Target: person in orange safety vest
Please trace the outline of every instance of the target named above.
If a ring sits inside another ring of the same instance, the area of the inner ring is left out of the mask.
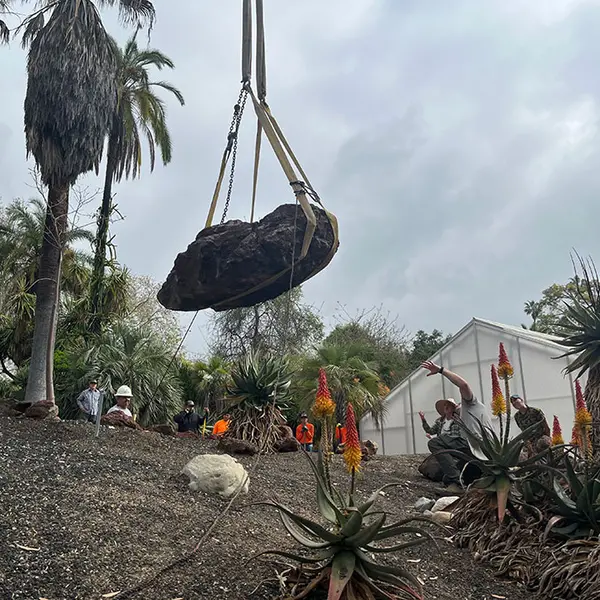
[[[308,422],[308,416],[305,412],[300,415],[300,423],[296,429],[296,438],[306,452],[312,452],[314,436],[314,425]]]
[[[335,451],[343,451],[343,446],[346,442],[346,428],[340,422],[336,426],[334,440],[334,447]]]
[[[228,430],[231,418],[230,414],[225,414],[221,420],[217,421],[213,427],[212,433],[212,437],[216,437],[219,438],[223,436]]]

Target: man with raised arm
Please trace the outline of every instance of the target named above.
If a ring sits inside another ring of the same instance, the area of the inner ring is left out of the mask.
[[[479,421],[485,427],[492,428],[491,416],[486,406],[475,397],[467,381],[460,376],[430,361],[426,361],[421,366],[429,372],[427,376],[439,375],[447,379],[459,389],[461,401],[460,408],[460,417],[465,427],[474,434],[479,435],[480,431]],[[463,430],[460,438],[451,438],[447,436],[439,436],[428,441],[429,450],[434,454],[446,450],[456,450],[479,457],[484,458],[480,450],[468,437]],[[455,492],[462,491],[460,479],[460,472],[457,465],[457,460],[449,453],[443,452],[435,456],[444,474],[443,481],[449,490]]]

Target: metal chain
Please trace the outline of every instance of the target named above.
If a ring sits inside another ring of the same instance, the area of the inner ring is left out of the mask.
[[[230,203],[235,174],[239,129],[241,122],[248,95],[248,90],[245,85],[240,92],[237,103],[234,108],[234,113],[228,136],[228,144],[227,148],[231,153],[231,167],[224,211],[221,220],[221,225],[225,222]]]

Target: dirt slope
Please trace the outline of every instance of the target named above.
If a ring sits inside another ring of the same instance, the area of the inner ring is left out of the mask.
[[[128,587],[192,548],[226,504],[224,500],[190,492],[179,474],[186,462],[199,453],[214,452],[214,444],[169,438],[127,430],[104,429],[99,439],[94,439],[91,425],[72,423],[42,423],[0,415],[0,599],[92,600]],[[235,505],[194,558],[179,565],[132,598],[148,600],[253,599],[272,599],[277,587],[259,583],[275,575],[271,564],[254,561],[245,566],[247,559],[264,548],[294,548],[272,510],[262,507],[242,508],[241,504],[276,497],[288,505],[314,517],[314,486],[304,457],[296,453],[262,457],[250,484],[250,495]],[[390,556],[388,560],[406,563],[424,582],[427,600],[523,600],[529,596],[518,584],[496,580],[488,569],[473,562],[470,555],[442,541],[442,556],[428,545],[406,554]],[[390,512],[390,518],[410,514],[414,501],[426,491],[428,484],[417,474],[415,457],[377,457],[366,465],[359,484],[362,497],[391,480],[403,483],[382,496],[380,506]],[[333,469],[339,482],[346,479],[339,459]],[[257,458],[242,458],[246,468],[251,469]]]

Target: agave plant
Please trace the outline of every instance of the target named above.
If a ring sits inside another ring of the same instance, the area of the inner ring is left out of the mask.
[[[229,436],[255,443],[261,449],[270,450],[281,435],[280,428],[287,422],[282,412],[288,408],[286,402],[290,396],[291,374],[289,364],[286,358],[274,357],[266,354],[250,353],[233,366],[231,373],[232,384],[228,387],[226,399],[230,406],[231,422],[228,432]]]
[[[513,507],[509,500],[509,496],[511,489],[516,482],[521,480],[528,472],[540,469],[534,464],[547,455],[546,450],[521,462],[521,454],[527,442],[536,432],[537,424],[525,430],[515,437],[508,440],[497,435],[495,431],[478,421],[479,429],[479,435],[473,434],[460,420],[459,422],[465,433],[471,442],[478,447],[485,458],[473,457],[459,451],[453,450],[446,451],[453,455],[477,466],[482,471],[482,476],[471,484],[472,488],[484,490],[491,493],[495,493],[497,500],[497,514],[500,524],[504,519],[507,507],[512,511]]]
[[[553,478],[553,489],[545,489],[552,502],[552,510],[558,514],[549,520],[545,534],[547,535],[551,533],[572,539],[584,538],[600,535],[600,467],[591,471],[587,468],[581,475],[577,475],[568,456],[565,460],[565,474],[561,474],[567,486],[562,486],[557,477]]]
[[[311,553],[303,556],[295,553],[278,550],[268,550],[258,555],[277,555],[311,567],[303,567],[300,572],[307,580],[305,589],[298,597],[306,597],[309,592],[320,584],[328,584],[328,600],[372,600],[379,598],[391,600],[398,599],[422,600],[421,585],[417,578],[404,568],[380,565],[370,557],[374,554],[395,552],[436,540],[429,532],[409,524],[414,521],[433,522],[425,517],[411,517],[386,526],[387,516],[385,512],[374,510],[374,504],[383,489],[398,484],[389,484],[378,490],[363,504],[357,506],[352,494],[346,499],[334,488],[329,489],[321,452],[317,464],[307,456],[317,482],[317,503],[321,517],[329,523],[327,527],[297,514],[279,502],[263,502],[258,504],[275,508],[278,512],[283,525],[292,538]],[[407,534],[413,534],[412,539],[385,546],[379,545],[385,540],[391,540]]]

